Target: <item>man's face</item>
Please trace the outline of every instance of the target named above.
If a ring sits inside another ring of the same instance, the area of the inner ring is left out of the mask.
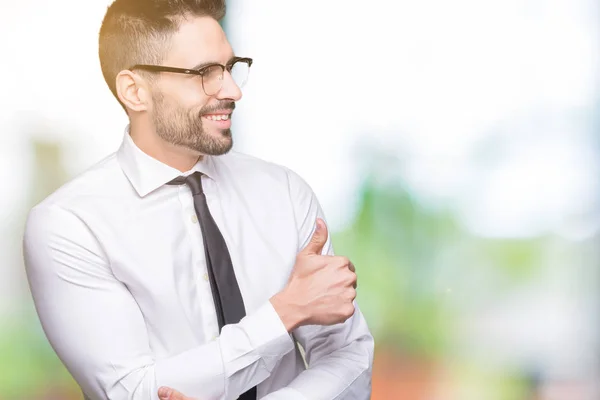
[[[235,106],[235,102],[241,98],[241,90],[234,82],[230,74],[226,70],[219,89],[215,94],[206,95],[200,76],[171,73],[162,73],[153,85],[152,92],[153,103],[151,113],[157,135],[167,142],[202,154],[217,155],[225,154],[232,148],[233,142],[231,132],[231,114]],[[179,31],[173,36],[170,50],[162,64],[166,66],[195,69],[200,65],[213,62],[225,65],[234,55],[224,32],[217,21],[209,17],[190,17],[183,21]]]

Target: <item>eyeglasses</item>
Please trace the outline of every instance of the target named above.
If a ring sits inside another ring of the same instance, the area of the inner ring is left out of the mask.
[[[213,63],[203,66],[198,69],[188,69],[163,66],[139,64],[130,68],[130,70],[139,69],[151,72],[167,72],[201,76],[202,81],[202,86],[205,93],[208,97],[214,95],[220,91],[222,87],[225,70],[227,70],[238,87],[242,88],[247,81],[250,67],[254,61],[250,58],[236,57],[225,65],[217,63]]]

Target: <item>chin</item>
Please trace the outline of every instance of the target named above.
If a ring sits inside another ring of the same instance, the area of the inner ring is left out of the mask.
[[[221,137],[217,139],[218,145],[214,142],[212,147],[211,145],[207,150],[206,154],[216,156],[227,154],[233,147],[233,141],[231,136],[225,137],[221,136]]]

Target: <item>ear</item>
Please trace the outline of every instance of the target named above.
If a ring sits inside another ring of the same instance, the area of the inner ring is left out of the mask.
[[[127,108],[137,112],[147,111],[150,107],[152,99],[149,84],[143,77],[129,70],[123,70],[116,76],[116,86],[117,94],[120,100]]]

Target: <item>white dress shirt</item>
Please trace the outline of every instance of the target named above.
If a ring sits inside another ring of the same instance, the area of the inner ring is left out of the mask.
[[[181,173],[140,151],[126,131],[120,149],[69,182],[32,209],[27,220],[24,244],[26,271],[36,308],[48,340],[89,399],[156,399],[159,386],[169,386],[199,400],[234,399],[256,384],[259,400],[369,399],[374,342],[359,308],[345,323],[332,326],[302,326],[289,335],[268,299],[285,286],[298,252],[309,242],[317,217],[325,218],[313,191],[302,178],[287,168],[232,151],[224,156],[202,158],[186,175],[200,170],[208,206],[227,244],[248,315],[237,324],[227,325],[219,332],[206,266],[202,237],[190,190],[186,185],[165,185]],[[294,341],[305,349],[308,370]],[[323,254],[334,254],[329,238]]]

